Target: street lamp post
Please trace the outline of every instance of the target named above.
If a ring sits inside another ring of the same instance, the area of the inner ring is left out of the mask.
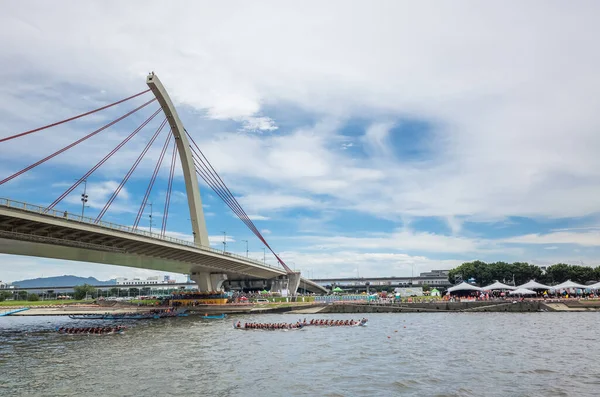
[[[151,201],[149,204],[150,208],[149,221],[149,232],[152,233],[153,219],[152,221],[153,215],[153,204]]]
[[[266,264],[266,249],[267,248],[263,247],[263,263]]]
[[[83,180],[84,186],[84,191],[82,195],[81,193],[82,208],[81,217],[84,218],[84,213],[86,205],[87,201],[88,203],[87,186],[87,180],[85,179]]]
[[[225,231],[221,232],[224,234],[223,247],[223,253],[227,252],[226,251],[226,233]]]
[[[246,253],[247,259],[249,254],[248,245],[248,240],[241,240],[241,241],[246,243]]]

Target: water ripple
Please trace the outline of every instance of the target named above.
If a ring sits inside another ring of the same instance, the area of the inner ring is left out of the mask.
[[[253,395],[270,396],[386,396],[395,395],[484,396],[595,395],[600,383],[600,367],[596,360],[600,350],[594,335],[600,313],[532,313],[528,314],[456,313],[410,314],[373,314],[366,328],[312,328],[299,331],[236,331],[231,328],[231,321],[211,321],[189,318],[131,323],[131,328],[123,335],[91,336],[67,336],[54,333],[54,327],[81,324],[63,317],[7,317],[0,320],[0,395],[23,396],[72,396],[98,394],[105,396],[190,395],[223,396]],[[280,322],[296,320],[288,315],[239,316],[242,321]],[[351,315],[323,315],[335,319],[351,319]],[[562,331],[566,326],[577,331],[567,335]]]

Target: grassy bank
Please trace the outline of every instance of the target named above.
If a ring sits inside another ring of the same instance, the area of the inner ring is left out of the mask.
[[[47,300],[41,301],[6,301],[0,302],[0,307],[11,307],[15,306],[20,307],[31,307],[35,306],[56,305],[67,305],[79,303],[86,303],[91,304],[95,302],[92,300]]]

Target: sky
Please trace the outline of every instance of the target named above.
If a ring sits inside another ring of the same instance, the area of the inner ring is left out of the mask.
[[[153,1],[27,1],[5,3],[0,18],[0,137],[12,135],[110,103],[146,89],[145,76],[153,70],[165,84],[185,126],[262,233],[287,264],[313,278],[363,276],[406,276],[433,269],[448,269],[468,260],[523,261],[543,265],[561,262],[594,266],[600,265],[600,97],[599,2],[590,1],[568,2],[553,1],[503,2],[306,1],[301,4],[277,1],[180,1],[169,4]],[[158,108],[153,103],[135,115],[1,187],[0,196],[47,206]],[[0,176],[10,175],[114,119],[151,98],[151,93],[109,110],[0,145]],[[0,254],[0,279],[11,281],[35,277],[71,274],[107,279],[119,276],[146,277],[157,273],[140,269]],[[203,182],[200,187],[211,245],[221,249],[225,231],[228,251],[245,254],[247,239],[249,256],[263,260],[262,244]],[[88,179],[89,206],[85,214],[96,216],[162,120],[161,114]],[[132,225],[164,140],[159,137],[103,219],[126,225]],[[178,165],[167,225],[169,234],[190,239],[191,229],[182,174]],[[152,194],[154,227],[160,229],[169,167],[163,166]],[[81,212],[80,186],[56,207],[64,211]],[[141,224],[149,228],[148,207]]]

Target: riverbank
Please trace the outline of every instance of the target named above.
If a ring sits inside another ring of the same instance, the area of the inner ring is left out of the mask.
[[[113,305],[109,306],[105,305],[86,304],[88,305],[72,304],[74,305],[57,305],[35,306],[29,307],[29,310],[22,311],[11,314],[11,316],[60,316],[77,315],[94,314],[110,312],[111,313],[129,313],[133,312],[142,313],[147,312],[151,310],[165,308],[160,306]],[[209,305],[196,306],[187,308],[190,315],[221,314],[254,314],[283,313],[298,310],[303,310],[316,306],[312,304],[300,303],[273,303],[271,304],[259,305],[253,304]],[[2,309],[10,310],[10,306]]]
[[[346,303],[289,303],[249,304],[207,305],[191,307],[187,309],[191,315],[219,314],[263,314],[286,313],[302,315],[322,313],[340,314],[397,313],[476,312],[577,312],[600,311],[600,301],[558,300],[554,301],[532,300],[520,302],[506,301],[436,302],[428,302],[383,304],[362,302]],[[71,304],[73,305],[58,305],[32,306],[27,310],[11,314],[11,316],[61,316],[104,313],[146,312],[159,307],[124,305]]]

